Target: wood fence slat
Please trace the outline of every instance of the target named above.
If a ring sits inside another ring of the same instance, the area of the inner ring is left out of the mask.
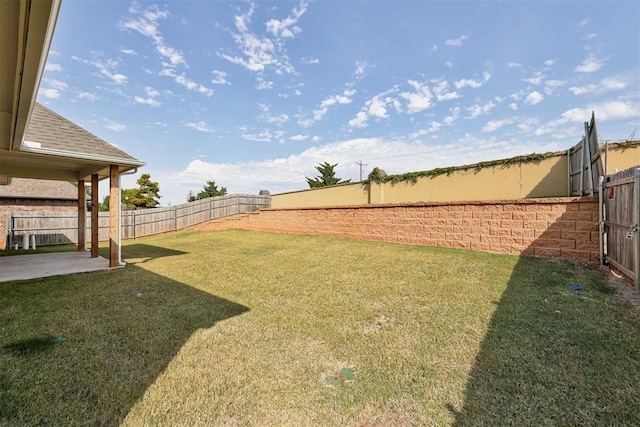
[[[237,194],[214,197],[174,206],[122,212],[121,223],[122,239],[131,239],[159,234],[184,229],[211,220],[257,209],[270,206],[270,195],[243,195]],[[76,212],[30,211],[21,211],[10,213],[13,223],[13,242],[21,242],[23,234],[35,234],[37,246],[77,243],[78,239],[77,227],[78,221]],[[99,212],[98,219],[98,232],[100,241],[109,241],[109,212]],[[87,214],[86,225],[89,236],[91,228],[91,217]]]

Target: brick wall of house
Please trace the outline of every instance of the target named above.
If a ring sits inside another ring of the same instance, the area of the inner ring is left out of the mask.
[[[599,258],[598,213],[598,202],[596,198],[547,198],[501,201],[422,203],[341,207],[267,209],[241,217],[207,223],[195,228],[202,231],[235,228],[273,232],[315,234],[404,243],[469,249],[492,252],[568,258],[596,262]]]
[[[77,212],[77,200],[37,199],[11,198],[0,198],[0,250],[6,249],[8,234],[8,226],[9,216],[11,212],[28,211],[42,211],[65,212]]]

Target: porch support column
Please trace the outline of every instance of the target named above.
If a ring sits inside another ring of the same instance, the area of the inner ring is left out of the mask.
[[[110,267],[119,267],[120,235],[119,231],[120,225],[120,212],[121,206],[119,190],[119,165],[110,165],[110,192],[109,197],[110,201],[109,208],[109,230],[110,252]]]
[[[77,205],[78,213],[78,244],[78,252],[82,252],[85,251],[86,237],[86,205],[85,184],[85,180],[79,180],[78,183],[78,207]]]
[[[91,202],[91,258],[98,258],[99,240],[99,224],[98,209],[99,205],[98,182],[99,174],[92,174]]]

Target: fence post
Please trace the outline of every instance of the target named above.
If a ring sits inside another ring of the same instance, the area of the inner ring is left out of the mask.
[[[604,213],[604,196],[603,198],[605,177],[600,175],[599,180],[599,256],[600,266],[604,266],[604,220],[605,222]]]
[[[174,216],[174,231],[177,231],[177,208],[175,207],[173,208]]]
[[[9,244],[8,248],[13,248],[14,244],[15,236],[14,227],[15,229],[14,218],[14,217],[12,213],[8,213],[9,218],[7,223],[10,227],[9,232]]]
[[[132,233],[132,237],[135,241],[136,237],[136,212],[134,209],[133,214],[132,224],[133,228]]]
[[[571,189],[572,184],[571,157],[571,149],[570,147],[567,151],[567,168],[568,172],[567,177],[568,181],[567,182],[567,196],[570,197],[572,192]],[[371,184],[369,184],[369,203],[371,203]]]
[[[588,150],[588,157],[587,155],[588,162],[588,166],[589,194],[592,198],[594,195],[594,180],[592,172],[592,161],[591,152],[590,129],[589,122],[585,122],[586,146]]]
[[[640,233],[636,227],[636,232],[633,235],[634,242],[633,246],[634,254],[634,276],[636,291],[640,294]],[[635,222],[635,227],[640,226],[640,168],[635,168],[634,193],[634,202],[633,211]]]

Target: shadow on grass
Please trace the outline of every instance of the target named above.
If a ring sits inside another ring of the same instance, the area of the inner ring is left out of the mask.
[[[132,264],[134,265],[147,262],[159,258],[172,256],[183,255],[187,253],[182,251],[158,246],[155,246],[139,243],[129,244],[123,246],[123,256],[126,256],[127,264]],[[108,250],[106,247],[100,254],[108,258]]]
[[[118,425],[194,333],[201,328],[210,328],[218,322],[248,311],[246,307],[201,291],[133,265],[129,265],[124,269],[113,271],[0,284],[0,384],[0,425]],[[135,249],[155,257],[177,255],[178,252],[144,245]]]
[[[513,271],[506,289],[498,303],[465,388],[465,402],[461,409],[449,408],[455,417],[455,426],[499,425],[638,425],[640,418],[640,312],[621,302],[607,285],[605,276],[572,261],[521,257]]]

